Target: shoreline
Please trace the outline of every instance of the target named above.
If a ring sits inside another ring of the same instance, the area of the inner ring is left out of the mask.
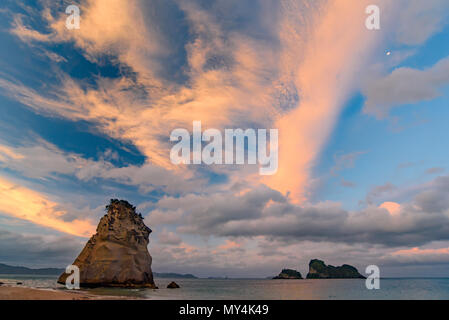
[[[129,300],[129,297],[115,296],[99,296],[91,294],[81,290],[65,291],[53,289],[41,288],[36,288],[16,286],[6,285],[0,285],[0,300],[120,300],[124,299]]]

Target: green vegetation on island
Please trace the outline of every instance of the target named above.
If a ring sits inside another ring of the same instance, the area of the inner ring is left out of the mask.
[[[301,273],[295,270],[291,269],[282,269],[281,273],[277,276],[273,277],[273,279],[303,279]]]
[[[308,279],[343,279],[352,278],[365,279],[365,277],[359,273],[357,269],[350,265],[345,264],[341,266],[336,267],[331,265],[326,265],[322,260],[314,259],[309,262],[309,272],[306,277]]]

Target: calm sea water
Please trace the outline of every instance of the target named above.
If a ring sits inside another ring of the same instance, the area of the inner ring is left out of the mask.
[[[449,278],[433,278],[427,279],[405,278],[395,279],[381,279],[379,290],[368,290],[365,286],[365,281],[356,279],[308,280],[230,279],[225,280],[205,279],[154,279],[160,289],[132,289],[100,288],[85,290],[91,294],[111,296],[124,296],[142,299],[196,299],[200,300],[215,299],[249,299],[253,300],[274,299],[300,300],[313,299],[436,299],[449,299]],[[22,281],[23,286],[38,288],[52,288],[60,290],[66,290],[63,286],[57,284],[55,276],[0,275],[0,282],[15,284]],[[182,287],[179,289],[166,289],[167,284],[172,281],[176,282]]]

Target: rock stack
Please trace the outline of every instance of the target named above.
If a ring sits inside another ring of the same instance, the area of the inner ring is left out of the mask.
[[[91,237],[73,264],[80,268],[80,285],[84,287],[97,287],[101,286],[118,287],[142,287],[155,288],[151,267],[152,259],[147,248],[151,231],[143,222],[143,217],[137,213],[134,206],[123,200],[112,199],[106,207],[107,214],[102,217],[97,227],[96,234]],[[64,284],[68,274],[64,273],[58,278],[58,283]]]
[[[303,279],[301,273],[295,270],[289,269],[282,269],[281,273],[277,276],[273,277],[273,279]]]
[[[309,271],[306,278],[309,279],[345,279],[352,278],[365,279],[365,277],[359,273],[357,269],[350,265],[345,264],[341,266],[336,267],[331,265],[326,265],[322,260],[314,259],[309,262]]]

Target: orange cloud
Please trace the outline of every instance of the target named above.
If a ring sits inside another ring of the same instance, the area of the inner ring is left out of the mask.
[[[0,79],[0,85],[12,92],[14,97],[37,110],[55,113],[71,119],[82,119],[97,123],[100,130],[114,138],[133,142],[147,158],[148,163],[182,173],[180,179],[191,179],[196,176],[191,167],[173,166],[169,160],[169,141],[160,137],[168,137],[172,129],[179,127],[190,128],[193,120],[201,120],[204,128],[222,128],[234,125],[240,121],[279,129],[279,168],[275,176],[252,178],[253,173],[243,168],[227,172],[234,176],[229,181],[250,179],[251,184],[263,182],[285,194],[290,191],[293,201],[302,202],[306,199],[311,168],[331,133],[345,100],[356,86],[355,77],[381,36],[383,31],[369,32],[365,27],[367,0],[347,1],[332,0],[321,4],[302,3],[295,1],[284,1],[272,27],[279,39],[279,45],[237,32],[230,32],[215,19],[214,15],[191,2],[180,2],[180,9],[184,11],[189,30],[195,37],[185,46],[187,55],[186,74],[190,77],[186,84],[173,83],[159,76],[157,71],[161,66],[158,59],[168,49],[163,36],[158,30],[157,21],[145,20],[139,2],[133,1],[88,0],[82,8],[83,16],[80,30],[67,30],[64,25],[66,16],[52,17],[47,9],[43,13],[53,32],[47,36],[54,42],[71,41],[93,59],[98,55],[113,53],[121,63],[130,66],[137,76],[136,82],[124,76],[117,79],[99,78],[95,87],[86,88],[66,76],[61,76],[63,86],[55,89],[56,99],[45,98],[32,90]],[[288,83],[297,89],[300,100],[299,106],[286,114],[279,107],[278,96]],[[22,39],[43,41],[41,36],[28,32],[20,21],[13,31]],[[232,61],[223,67],[206,68],[210,56]],[[144,88],[145,96],[138,88]]]
[[[423,255],[421,256],[428,255],[449,255],[449,248],[429,249],[421,249],[417,247],[413,247],[415,248],[400,250],[391,253],[391,255],[396,256],[418,256]]]
[[[76,219],[69,222],[62,220],[67,211],[60,210],[58,204],[49,200],[43,195],[37,192],[11,182],[5,179],[0,177],[0,194],[1,212],[11,216],[32,222],[39,225],[47,227],[69,234],[84,237],[88,237],[95,232],[95,226],[89,221]]]
[[[286,43],[287,47],[283,57],[286,67],[293,65],[291,61],[296,56],[303,57],[302,61],[296,64],[297,69],[290,71],[294,73],[292,79],[301,92],[300,104],[297,108],[279,119],[274,126],[279,129],[279,168],[277,174],[266,179],[269,186],[284,193],[291,192],[293,201],[300,202],[304,201],[307,196],[306,191],[313,163],[331,133],[343,104],[352,90],[356,88],[355,78],[360,72],[374,45],[378,42],[381,32],[371,32],[366,29],[364,23],[366,18],[365,9],[370,1],[341,1],[335,0],[329,2],[317,12],[310,28],[302,27],[295,28],[292,22],[284,26],[281,32],[287,33],[280,38],[287,39]],[[306,35],[296,30],[310,30],[311,35]]]
[[[188,84],[183,86],[162,79],[156,71],[162,66],[157,59],[167,50],[162,35],[157,33],[157,21],[145,20],[137,1],[102,0],[98,1],[88,0],[82,8],[81,30],[67,30],[65,26],[65,14],[54,18],[46,9],[43,14],[53,32],[45,35],[33,33],[19,20],[12,32],[25,41],[49,41],[58,42],[71,41],[83,50],[88,57],[93,59],[103,54],[114,54],[120,62],[131,67],[137,76],[137,84],[125,76],[115,79],[98,78],[98,88],[85,88],[66,75],[60,75],[61,88],[52,88],[57,99],[46,97],[29,88],[0,79],[0,86],[6,89],[13,97],[38,111],[53,113],[75,120],[80,119],[96,122],[101,130],[114,138],[133,142],[146,157],[148,162],[179,172],[182,167],[172,165],[168,157],[169,142],[161,137],[168,137],[172,129],[177,127],[190,128],[194,120],[201,120],[205,127],[222,128],[233,123],[238,115],[239,119],[253,123],[269,123],[272,116],[277,113],[272,96],[272,84],[277,66],[275,50],[265,43],[237,33],[226,34],[211,14],[190,3],[181,3],[190,29],[199,36],[186,46],[188,63],[186,70],[190,78]],[[229,67],[205,70],[210,54],[221,54],[233,62]],[[143,94],[136,87],[144,88],[148,95]]]
[[[401,209],[401,205],[397,203],[393,202],[384,202],[378,207],[381,208],[386,209],[392,216],[396,216],[396,215],[400,214]]]
[[[164,39],[153,29],[147,28],[146,19],[141,9],[139,1],[133,0],[124,1],[120,0],[85,0],[80,3],[81,15],[80,29],[72,30],[67,29],[66,24],[67,16],[64,11],[65,7],[62,7],[58,16],[52,15],[50,8],[45,8],[42,12],[42,18],[48,23],[51,33],[41,33],[24,25],[21,16],[15,16],[11,32],[25,42],[66,42],[73,41],[78,47],[82,48],[89,59],[96,61],[99,56],[106,54],[117,55],[122,62],[141,72],[140,76],[149,81],[153,73],[141,74],[145,70],[157,70],[159,66],[153,59],[157,56],[166,53],[166,49],[164,45]]]
[[[225,250],[227,250],[235,248],[239,248],[243,245],[234,241],[228,240],[226,240],[225,244],[218,246],[218,249]]]
[[[5,156],[14,160],[24,159],[24,156],[14,151],[13,149],[3,145],[0,145],[0,161],[4,161],[5,157],[4,159]]]

